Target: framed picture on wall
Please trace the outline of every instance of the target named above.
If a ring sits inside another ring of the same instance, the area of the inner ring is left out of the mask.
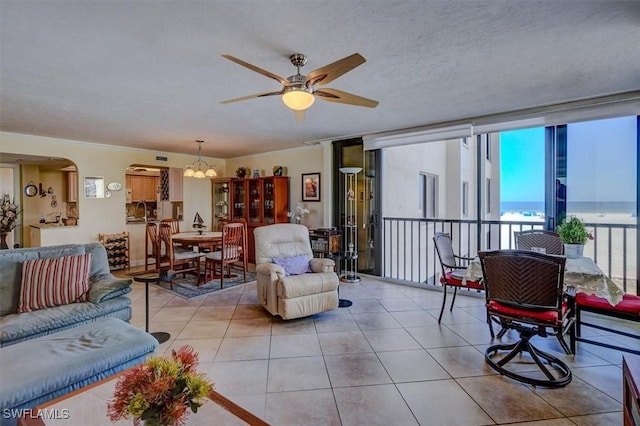
[[[302,202],[320,202],[320,172],[314,173],[302,174]]]
[[[85,198],[105,198],[105,192],[104,177],[85,177],[84,180]]]

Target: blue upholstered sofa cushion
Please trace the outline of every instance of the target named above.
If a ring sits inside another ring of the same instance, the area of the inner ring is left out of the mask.
[[[0,346],[7,346],[36,337],[53,333],[87,322],[94,321],[103,317],[115,317],[127,322],[130,318],[130,299],[126,297],[119,297],[96,304],[88,302],[68,304],[36,311],[6,316],[0,320]]]
[[[123,321],[113,318],[107,318],[50,335],[27,341],[17,345],[0,348],[0,358],[6,366],[20,366],[24,368],[3,368],[0,384],[0,407],[13,409],[30,408],[110,376],[142,362],[157,348],[158,342],[154,337]]]

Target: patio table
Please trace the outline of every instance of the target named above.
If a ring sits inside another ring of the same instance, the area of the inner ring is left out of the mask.
[[[605,274],[591,258],[587,257],[582,258],[572,259],[568,258],[565,265],[564,280],[565,287],[574,287],[577,292],[595,295],[608,301],[613,306],[621,302],[625,292]],[[463,285],[467,280],[472,281],[477,281],[483,278],[482,270],[479,258],[475,257],[468,266],[463,279]]]

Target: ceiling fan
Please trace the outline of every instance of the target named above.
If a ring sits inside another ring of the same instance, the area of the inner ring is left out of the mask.
[[[227,54],[223,54],[222,57],[275,80],[282,84],[283,88],[278,91],[264,92],[252,95],[227,100],[220,102],[223,104],[267,96],[282,95],[282,99],[286,106],[293,110],[296,120],[300,121],[304,120],[305,112],[315,101],[315,97],[327,101],[374,108],[379,104],[373,100],[335,89],[327,88],[317,89],[313,86],[321,86],[334,80],[365,62],[365,58],[357,53],[351,55],[310,72],[306,77],[300,74],[300,68],[306,64],[308,58],[303,54],[297,53],[290,56],[290,61],[297,69],[297,74],[284,78]]]

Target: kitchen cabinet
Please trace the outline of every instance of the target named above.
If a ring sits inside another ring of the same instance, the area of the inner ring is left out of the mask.
[[[278,223],[288,223],[287,211],[289,210],[289,177],[283,176],[273,176],[271,177],[247,178],[242,179],[238,178],[213,179],[212,192],[214,219],[214,229],[218,228],[217,223],[221,218],[215,218],[218,214],[222,216],[227,215],[230,221],[243,220],[247,222],[249,262],[255,263],[255,255],[253,231],[256,227]],[[222,192],[226,183],[229,192]],[[227,209],[223,208],[225,202],[229,203]]]
[[[77,202],[78,194],[77,172],[67,172],[67,202]]]
[[[160,193],[160,201],[179,202],[183,202],[183,170],[180,168],[169,168],[160,172],[160,179],[159,183]]]
[[[41,245],[41,234],[40,229],[36,227],[30,226],[29,228],[29,232],[30,240],[29,247],[40,247]]]
[[[126,182],[131,190],[131,202],[137,202],[141,201],[150,202],[157,202],[157,191],[159,180],[159,178],[155,176],[127,175]]]
[[[148,202],[153,202],[157,201],[157,190],[159,181],[159,177],[148,176],[144,176],[142,180],[142,200]]]

